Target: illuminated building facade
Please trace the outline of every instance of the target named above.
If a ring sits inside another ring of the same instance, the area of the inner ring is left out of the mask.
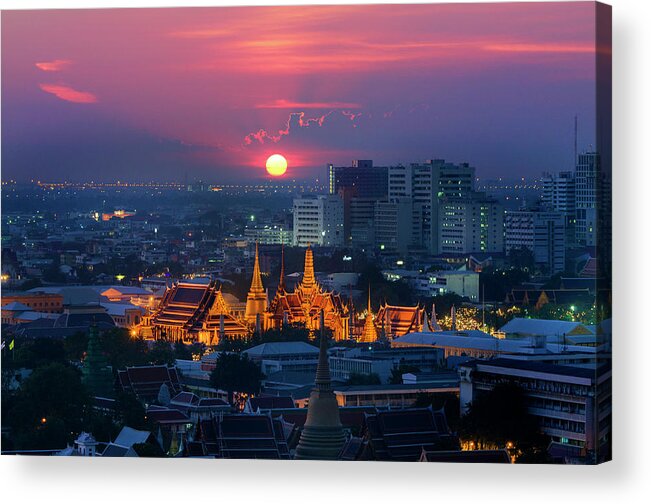
[[[284,279],[284,263],[281,267],[281,276],[276,294],[265,314],[265,329],[279,329],[285,324],[301,324],[312,330],[319,330],[319,313],[323,309],[325,326],[332,330],[335,340],[347,339],[349,323],[348,309],[340,295],[326,290],[315,280],[313,252],[308,244],[305,254],[305,262],[303,279],[291,293],[286,290]]]
[[[251,332],[249,327],[238,313],[230,307],[221,291],[214,282],[203,284],[184,282],[179,282],[170,287],[165,293],[158,307],[151,315],[146,317],[141,332],[142,336],[173,341],[201,342],[210,345],[216,345],[221,337],[236,338],[247,337]]]

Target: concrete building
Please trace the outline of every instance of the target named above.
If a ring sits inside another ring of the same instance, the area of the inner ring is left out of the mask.
[[[261,344],[244,351],[250,360],[260,364],[262,372],[266,375],[280,371],[305,372],[315,372],[318,362],[319,348],[304,342],[275,342]]]
[[[390,201],[378,201],[375,205],[375,246],[376,250],[394,253],[406,254],[411,246],[416,245],[420,238],[419,233],[420,229],[419,212],[415,214],[412,198],[397,198]]]
[[[611,432],[611,392],[612,372],[608,363],[596,368],[582,368],[502,358],[485,361],[473,361],[459,365],[461,414],[465,413],[476,397],[491,390],[499,383],[509,382],[519,385],[526,394],[529,413],[538,419],[542,432],[550,437],[553,443],[560,445],[571,458],[594,462],[602,460]]]
[[[575,181],[576,193],[576,240],[578,244],[586,246],[593,246],[597,245],[597,217],[598,195],[601,192],[598,187],[600,180],[600,159],[597,153],[593,152],[579,154],[576,169]]]
[[[408,166],[398,165],[389,168],[388,185],[388,197],[390,201],[400,198],[411,198],[415,209],[419,209],[421,227],[419,233],[422,237],[421,245],[431,253],[435,254],[440,253],[439,218],[439,208],[442,198],[463,198],[474,191],[475,169],[466,163],[458,164],[448,163],[440,159],[436,159],[420,163],[414,163]]]
[[[392,369],[397,368],[401,365],[412,366],[416,367],[422,371],[432,371],[444,365],[444,355],[442,350],[434,348],[394,348],[383,350],[374,350],[361,347],[341,348],[335,349],[330,353],[329,361],[332,377],[342,381],[347,381],[353,374],[368,375],[377,374],[382,383],[388,383],[392,373]]]
[[[261,244],[266,245],[291,245],[293,234],[291,229],[278,225],[266,225],[262,227],[247,227],[244,231],[244,236],[252,241],[256,241]]]
[[[504,241],[505,251],[507,255],[513,250],[524,248],[529,249],[533,254],[536,265],[551,275],[565,270],[565,257],[566,241],[565,216],[560,212],[552,212],[520,210],[518,211],[506,211],[504,217]]]
[[[463,254],[474,252],[485,252],[498,253],[504,251],[504,211],[502,205],[495,200],[486,197],[484,193],[474,193],[462,198],[452,198],[442,201],[440,205],[439,230],[440,253]]]
[[[542,204],[548,209],[556,212],[560,212],[567,216],[574,218],[576,210],[575,175],[573,171],[564,171],[555,174],[549,173],[544,173],[541,180],[543,188],[542,197]]]
[[[310,244],[328,246],[344,246],[344,208],[343,201],[338,195],[306,195],[300,198],[294,199],[293,208],[293,246],[305,247]]]
[[[373,166],[373,160],[353,160],[350,166],[335,166],[329,163],[328,167],[329,193],[332,195],[337,195],[341,189],[352,189],[355,196],[365,198],[372,198],[379,199],[387,197],[388,183],[388,167]]]
[[[377,201],[385,201],[382,199],[358,197],[354,197],[349,200],[348,217],[348,227],[345,226],[346,232],[346,243],[349,243],[352,247],[362,249],[373,247],[376,240],[376,231],[375,216]]]
[[[479,301],[479,273],[467,270],[447,270],[432,272],[422,273],[418,271],[399,269],[383,270],[383,276],[390,281],[395,281],[402,280],[409,284],[412,289],[419,295],[429,297],[451,293],[458,294],[459,296],[466,297],[475,302]]]

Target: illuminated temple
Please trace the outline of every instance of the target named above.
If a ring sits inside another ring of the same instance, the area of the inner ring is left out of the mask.
[[[207,284],[201,284],[186,282],[178,282],[169,288],[165,293],[157,309],[144,319],[141,335],[155,339],[165,339],[169,341],[196,341],[215,346],[221,337],[240,338],[248,336],[250,329],[245,320],[235,298],[229,295],[224,295],[214,282]],[[230,298],[228,302],[226,296]]]
[[[320,310],[324,311],[324,325],[333,332],[334,339],[338,341],[348,338],[349,324],[349,315],[348,308],[339,294],[324,290],[315,279],[313,252],[309,245],[305,254],[304,272],[302,280],[296,287],[293,292],[288,292],[285,286],[284,275],[284,260],[281,259],[281,271],[278,289],[265,314],[265,329],[279,329],[285,324],[301,324],[311,330],[320,329],[319,316]]]
[[[207,345],[216,345],[221,338],[245,338],[257,331],[282,328],[286,324],[300,324],[313,331],[320,329],[319,313],[323,309],[325,326],[332,330],[335,341],[348,338],[349,322],[349,311],[339,294],[324,290],[315,279],[313,252],[309,246],[306,251],[303,279],[291,293],[286,289],[284,275],[284,256],[282,261],[279,283],[274,299],[269,303],[267,292],[263,286],[260,270],[257,243],[251,284],[244,309],[236,298],[222,292],[215,282],[207,284],[179,282],[167,289],[158,307],[149,315],[144,317],[140,332],[142,336],[154,339],[165,339],[171,341],[201,342]]]

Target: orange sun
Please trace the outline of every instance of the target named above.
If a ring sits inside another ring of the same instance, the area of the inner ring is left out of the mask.
[[[266,169],[269,174],[276,177],[281,176],[286,173],[287,167],[287,161],[283,155],[277,154],[273,154],[267,159],[266,164]]]

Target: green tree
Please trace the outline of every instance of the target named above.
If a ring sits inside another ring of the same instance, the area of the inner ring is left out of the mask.
[[[176,352],[172,345],[168,342],[164,340],[156,340],[147,355],[148,360],[151,364],[160,365],[165,364],[170,366],[174,365]]]
[[[306,342],[310,341],[310,332],[303,324],[289,324],[279,329],[272,329],[262,333],[260,337],[260,343],[280,342],[301,341]]]
[[[78,370],[59,363],[52,363],[37,369],[27,378],[16,395],[8,420],[18,449],[39,448],[63,448],[88,424],[91,408],[90,398],[82,384]]]
[[[88,343],[88,336],[86,332],[82,331],[78,331],[65,337],[64,344],[65,357],[68,361],[77,362],[81,362],[87,349]]]
[[[351,373],[347,381],[346,380],[346,385],[377,385],[381,384],[381,379],[377,373],[366,374],[356,373]]]
[[[114,328],[101,333],[101,342],[102,346],[105,350],[107,358],[113,370],[123,369],[128,366],[133,366],[144,365],[148,363],[147,348],[146,342],[141,338],[132,338],[127,329],[121,328]]]
[[[120,392],[116,398],[116,415],[118,423],[122,426],[128,426],[136,429],[147,430],[151,430],[152,426],[151,421],[147,418],[145,409],[141,402],[138,400],[134,394],[127,392]]]
[[[459,432],[461,438],[467,441],[472,441],[480,448],[498,447],[503,448],[511,445],[517,461],[522,457],[522,462],[529,460],[539,460],[545,456],[548,439],[541,433],[535,418],[528,413],[525,393],[516,383],[503,383],[497,385],[490,391],[474,399],[469,408],[468,413],[461,418]]]
[[[507,256],[507,259],[511,267],[529,272],[533,272],[535,268],[535,260],[533,252],[528,247],[520,247],[518,248],[512,248]]]
[[[133,448],[139,457],[144,458],[158,458],[165,457],[166,455],[158,444],[154,443],[144,442],[146,443],[137,443],[133,445]]]
[[[261,382],[264,376],[258,364],[250,360],[246,354],[237,354],[222,352],[216,360],[216,367],[212,372],[210,378],[211,385],[218,389],[224,390],[228,392],[229,403],[233,404],[233,396],[234,392],[238,392],[250,394],[256,394],[260,391]]]

